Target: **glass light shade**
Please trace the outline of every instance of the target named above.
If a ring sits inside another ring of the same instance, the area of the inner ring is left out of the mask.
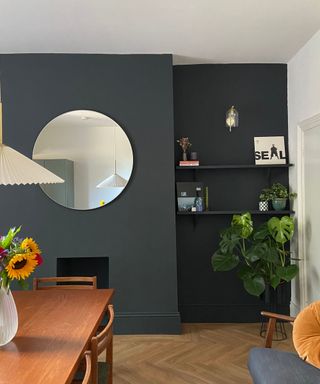
[[[113,174],[107,178],[97,185],[97,188],[112,188],[121,187],[121,188],[125,187],[128,181],[117,174]]]
[[[231,129],[239,126],[239,116],[238,112],[233,105],[226,113],[226,125],[229,129],[230,133],[231,131]]]

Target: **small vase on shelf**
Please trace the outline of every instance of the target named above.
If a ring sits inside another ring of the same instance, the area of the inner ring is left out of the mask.
[[[268,206],[268,201],[260,201],[259,204],[259,211],[268,211],[269,205]]]
[[[177,141],[180,146],[182,150],[182,161],[186,161],[188,160],[187,156],[187,152],[189,148],[190,148],[192,144],[190,142],[188,137],[182,137],[178,140]]]

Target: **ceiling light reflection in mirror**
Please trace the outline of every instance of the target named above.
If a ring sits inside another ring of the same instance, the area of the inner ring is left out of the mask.
[[[108,204],[121,194],[128,183],[133,169],[133,154],[130,142],[124,131],[114,120],[103,114],[88,110],[77,110],[62,114],[51,121],[42,129],[35,143],[33,151],[33,159],[65,180],[65,184],[49,185],[40,185],[41,189],[55,202],[66,207],[81,210],[94,209]]]

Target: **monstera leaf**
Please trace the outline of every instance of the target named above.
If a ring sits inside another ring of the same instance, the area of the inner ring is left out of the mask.
[[[298,266],[293,264],[292,265],[282,266],[277,267],[276,271],[276,275],[287,282],[291,281],[297,274],[298,272]]]
[[[256,241],[262,241],[266,239],[270,234],[269,230],[268,225],[267,223],[263,223],[258,229],[254,231],[253,235],[253,239]]]
[[[294,223],[293,219],[287,216],[283,216],[280,220],[278,217],[272,217],[268,222],[268,227],[269,231],[273,238],[277,243],[284,244],[292,238],[294,233]]]
[[[264,292],[265,288],[265,282],[262,276],[257,275],[253,277],[248,277],[247,279],[243,279],[244,287],[248,293],[255,296],[259,296]]]
[[[236,267],[239,263],[239,257],[235,255],[231,254],[222,254],[217,251],[212,257],[212,266],[214,271],[228,271]]]
[[[238,226],[242,229],[240,234],[242,238],[247,239],[251,234],[253,230],[253,223],[251,217],[251,213],[247,212],[241,215],[233,215],[232,224],[232,226]]]
[[[240,233],[241,229],[237,230],[239,229],[235,227],[230,227],[221,232],[221,240],[219,244],[219,247],[222,253],[226,254],[227,253],[232,253],[234,248],[238,245],[241,238]]]

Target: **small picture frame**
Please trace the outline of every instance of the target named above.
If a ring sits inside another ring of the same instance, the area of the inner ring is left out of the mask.
[[[259,165],[286,164],[287,162],[285,148],[284,136],[269,136],[265,137],[254,137],[255,164]]]

